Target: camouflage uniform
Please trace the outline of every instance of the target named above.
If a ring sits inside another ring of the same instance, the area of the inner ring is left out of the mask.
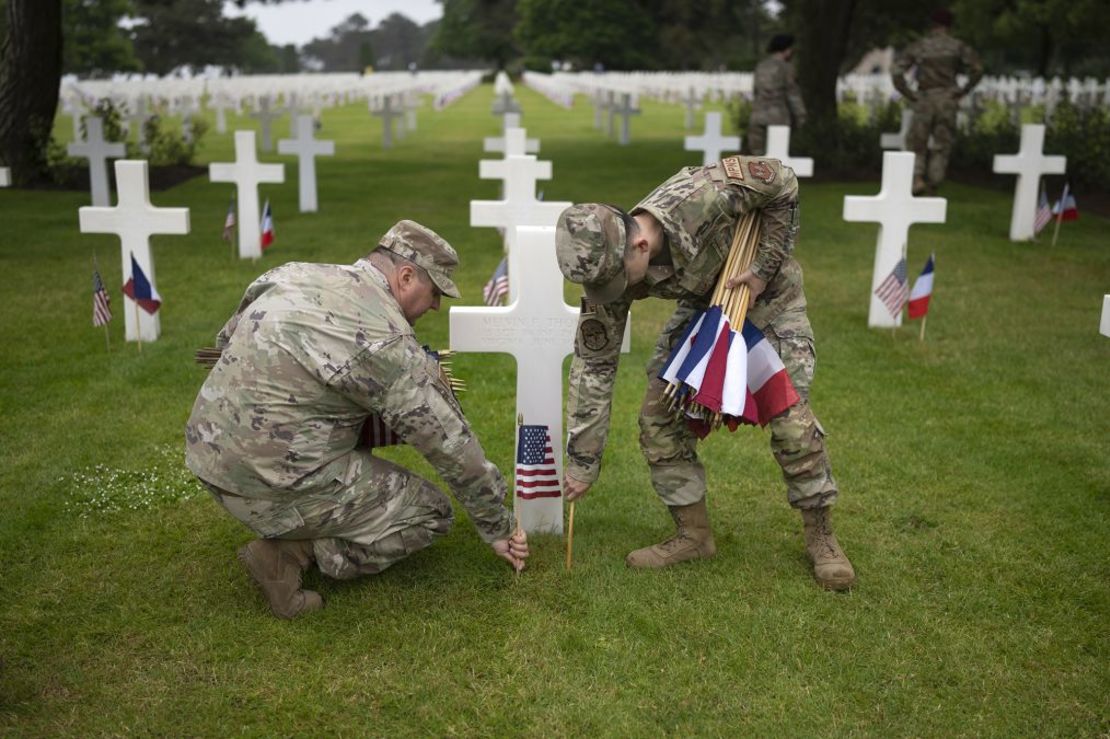
[[[950,35],[944,29],[936,29],[903,50],[896,58],[892,69],[893,83],[900,93],[912,104],[913,118],[906,140],[906,147],[915,153],[915,180],[936,188],[944,179],[948,161],[955,138],[958,101],[976,85],[983,75],[983,69],[977,53],[968,45]],[[905,74],[916,64],[917,92],[910,89]],[[961,89],[955,79],[962,68],[969,74],[967,84]],[[930,157],[929,136],[933,137],[934,146]]]
[[[805,105],[795,78],[792,64],[773,53],[757,65],[754,74],[754,99],[747,137],[749,153],[761,157],[765,152],[767,126],[772,125],[784,125],[797,127],[804,124],[806,117]]]
[[[289,263],[267,272],[248,288],[239,307],[216,338],[223,354],[201,388],[186,427],[186,460],[190,469],[211,488],[217,500],[234,516],[262,537],[311,540],[319,569],[335,579],[375,573],[426,546],[449,530],[453,517],[450,500],[430,482],[357,446],[366,418],[375,413],[408,444],[424,455],[453,491],[487,544],[510,536],[511,516],[503,504],[507,487],[498,469],[489,462],[433,359],[420,347],[383,274],[366,258],[351,265]]]
[[[830,506],[838,495],[824,443],[825,434],[809,406],[807,397],[814,370],[814,340],[806,309],[801,267],[791,255],[798,225],[797,182],[792,170],[773,158],[729,157],[712,166],[683,168],[630,211],[651,213],[662,225],[670,263],[651,265],[643,282],[627,288],[617,300],[594,306],[580,317],[570,375],[567,414],[568,437],[566,471],[573,478],[592,484],[598,478],[608,431],[612,395],[625,320],[632,302],[649,296],[677,300],[677,308],[660,335],[647,367],[648,385],[640,415],[640,446],[649,466],[653,487],[667,506],[684,506],[701,500],[706,492],[705,471],[696,454],[696,439],[684,420],[667,409],[661,395],[666,385],[657,375],[692,317],[706,307],[726,261],[735,229],[743,215],[756,208],[762,211],[761,236],[751,271],[769,283],[748,315],[778,351],[802,400],[771,421],[771,450],[782,468],[790,504],[801,509]],[[583,256],[567,261],[560,255],[560,266],[570,279],[581,282],[594,272]],[[567,224],[571,237],[578,224]],[[610,244],[619,237],[607,234]]]

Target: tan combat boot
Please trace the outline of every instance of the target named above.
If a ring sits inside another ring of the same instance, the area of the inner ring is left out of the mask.
[[[302,614],[322,608],[323,601],[320,595],[314,591],[301,589],[301,574],[314,562],[312,540],[259,539],[249,543],[238,551],[238,557],[267,599],[274,615],[283,619],[292,619]]]
[[[677,527],[676,535],[662,543],[633,551],[626,558],[626,565],[635,568],[661,568],[692,559],[714,557],[716,549],[707,514],[706,501],[704,497],[700,502],[683,506],[668,506]]]
[[[830,512],[827,507],[801,510],[804,526],[804,536],[807,553],[814,567],[814,576],[818,583],[827,589],[840,591],[849,589],[855,582],[856,578],[853,567],[841,548],[831,528]]]

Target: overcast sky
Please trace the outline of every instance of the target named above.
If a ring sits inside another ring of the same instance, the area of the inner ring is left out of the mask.
[[[376,25],[387,16],[397,11],[420,24],[442,17],[442,6],[434,0],[288,0],[275,5],[263,5],[256,3],[249,3],[241,10],[230,2],[225,2],[225,14],[229,16],[247,16],[255,19],[260,30],[272,44],[283,45],[292,43],[300,46],[315,38],[327,36],[330,30],[354,13],[359,13],[368,19],[372,27]]]

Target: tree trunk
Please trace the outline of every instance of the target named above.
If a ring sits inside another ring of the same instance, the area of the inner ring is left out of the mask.
[[[798,21],[797,78],[806,106],[809,119],[816,128],[834,130],[837,113],[836,89],[838,76],[847,51],[856,0],[799,0],[794,4],[798,11],[794,16]]]
[[[6,0],[8,36],[0,41],[0,163],[11,167],[14,183],[24,183],[39,176],[45,171],[46,149],[51,135],[58,99],[62,67],[62,0]]]
[[[1043,78],[1047,79],[1049,74],[1054,48],[1052,29],[1047,23],[1040,26],[1040,41],[1038,71],[1038,75]]]

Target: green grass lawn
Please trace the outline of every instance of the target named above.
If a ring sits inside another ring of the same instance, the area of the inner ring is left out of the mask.
[[[495,230],[469,228],[469,199],[494,197],[498,184],[477,179],[482,137],[498,132],[487,85],[440,113],[422,109],[418,129],[388,153],[380,149],[380,124],[361,104],[324,112],[322,136],[336,140],[338,156],[318,160],[320,213],[298,215],[295,162],[286,156],[286,184],[262,187],[273,206],[278,241],[261,262],[238,261],[219,237],[232,186],[199,178],[152,197],[156,205],[190,207],[192,234],[154,238],[157,284],[164,301],[162,339],[139,352],[122,341],[119,247],[115,237],[79,235],[76,216],[88,193],[0,191],[0,343],[0,563],[0,734],[22,735],[576,735],[1106,735],[1110,730],[1110,339],[1097,334],[1103,293],[1110,292],[1109,222],[1089,215],[1063,228],[1059,245],[1009,243],[1010,195],[949,185],[948,224],[913,227],[908,254],[911,274],[937,251],[936,286],[924,344],[913,324],[895,332],[865,327],[876,226],[841,221],[843,195],[877,193],[878,184],[804,184],[800,243],[819,361],[811,400],[826,429],[841,496],[835,517],[839,538],[860,573],[859,587],[845,595],[816,588],[764,429],[717,435],[702,444],[719,553],[716,559],[661,572],[629,572],[623,555],[667,535],[671,522],[652,491],[638,447],[636,420],[649,350],[670,310],[662,301],[636,305],[631,355],[622,360],[604,475],[576,512],[575,570],[564,573],[562,540],[535,536],[529,568],[519,579],[479,541],[464,514],[446,539],[379,576],[347,584],[309,577],[329,603],[324,611],[291,623],[274,620],[233,556],[251,534],[199,491],[181,465],[183,425],[203,376],[190,355],[213,337],[255,275],[286,260],[353,262],[399,218],[414,218],[443,234],[461,253],[462,304],[475,304],[502,251]],[[554,181],[542,184],[547,200],[603,200],[629,206],[685,163],[681,107],[645,102],[626,149],[596,133],[587,104],[568,111],[520,89],[525,124],[554,165]],[[492,460],[509,471],[513,452],[513,361],[504,355],[465,355],[454,366],[470,387],[462,402]],[[95,250],[116,311],[109,352],[91,321],[90,268]],[[201,153],[203,161],[231,161],[233,138],[211,129]],[[417,331],[432,346],[447,346],[447,310],[424,318]],[[386,454],[431,476],[428,465],[402,448]]]

